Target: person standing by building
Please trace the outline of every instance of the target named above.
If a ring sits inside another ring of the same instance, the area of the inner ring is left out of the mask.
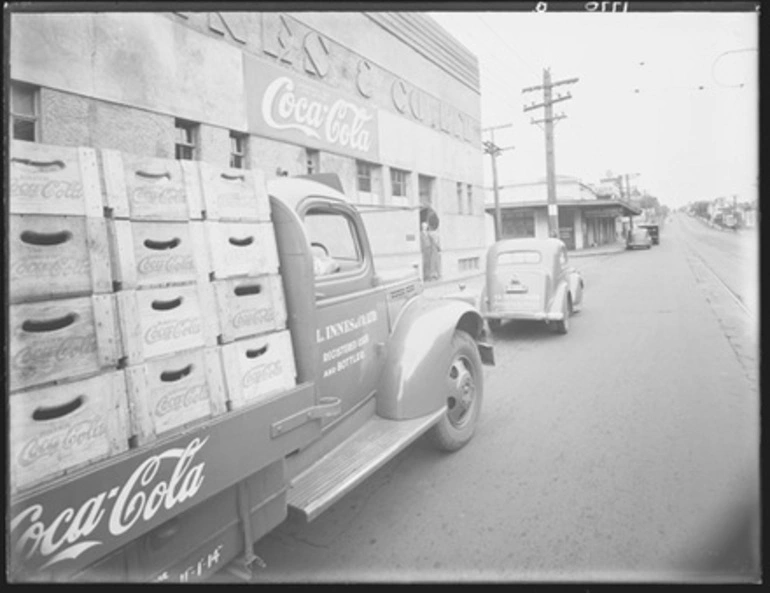
[[[430,240],[430,280],[438,280],[441,275],[441,248],[437,228],[428,229],[428,236]]]
[[[423,279],[427,280],[431,279],[431,239],[428,232],[428,222],[421,222],[421,242],[422,264]]]

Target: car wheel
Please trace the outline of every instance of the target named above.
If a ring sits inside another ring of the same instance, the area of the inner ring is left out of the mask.
[[[569,330],[569,319],[571,315],[572,311],[571,299],[568,294],[564,299],[563,308],[563,319],[555,322],[554,325],[554,331],[559,334],[567,334]]]
[[[457,330],[452,339],[452,356],[444,379],[446,392],[447,410],[436,425],[432,427],[428,434],[434,445],[445,451],[455,451],[463,447],[473,436],[482,404],[483,388],[482,363],[476,344],[469,334],[463,331]]]

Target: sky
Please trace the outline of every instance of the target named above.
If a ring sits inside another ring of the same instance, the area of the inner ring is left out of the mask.
[[[584,3],[576,3],[576,12],[433,12],[429,14],[478,58],[481,78],[481,128],[511,124],[510,128],[494,130],[494,142],[500,147],[514,146],[497,158],[498,185],[543,180],[546,174],[544,130],[530,120],[544,118],[543,108],[523,112],[523,106],[542,102],[542,91],[522,93],[523,88],[543,84],[543,68],[549,68],[553,82],[575,78],[579,81],[555,87],[553,91],[573,98],[554,104],[554,113],[568,116],[555,122],[555,165],[557,175],[575,176],[587,183],[597,184],[608,175],[629,174],[631,185],[658,198],[659,202],[673,209],[694,201],[737,196],[738,201],[752,201],[758,196],[758,14],[751,12],[588,13],[577,11]],[[492,188],[491,157],[484,156],[485,187]],[[483,140],[490,140],[490,133],[481,131]]]

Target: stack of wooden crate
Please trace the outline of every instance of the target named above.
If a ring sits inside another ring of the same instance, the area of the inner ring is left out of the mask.
[[[204,224],[210,256],[212,284],[216,302],[219,327],[220,354],[224,369],[229,408],[235,409],[255,404],[294,386],[296,371],[290,335],[287,329],[287,315],[273,225],[270,219],[270,207],[262,171],[224,168],[200,162],[199,167],[206,220]]]
[[[50,146],[12,140],[10,165],[9,228],[9,376],[10,464],[11,492],[26,489],[98,460],[112,457],[128,449],[129,433],[125,376],[117,367],[122,353],[118,328],[107,231],[96,153],[93,149]]]

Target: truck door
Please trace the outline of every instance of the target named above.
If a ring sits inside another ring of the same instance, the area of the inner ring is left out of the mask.
[[[313,201],[300,212],[313,251],[315,276],[314,285],[317,311],[316,340],[318,344],[316,366],[320,395],[341,398],[342,416],[373,395],[383,357],[388,330],[386,294],[384,288],[374,286],[374,270],[371,252],[361,217],[345,202]]]

